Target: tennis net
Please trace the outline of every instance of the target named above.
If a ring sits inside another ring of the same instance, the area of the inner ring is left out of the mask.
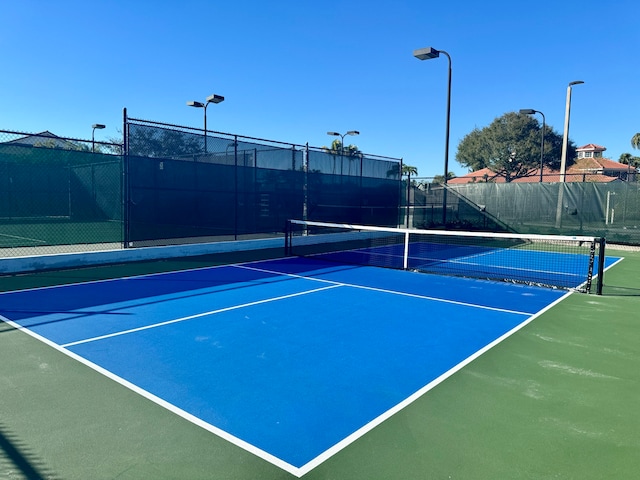
[[[593,278],[597,278],[596,293],[601,294],[604,265],[605,238],[583,236],[529,235],[506,233],[449,231],[404,229],[294,220],[289,220],[286,241],[286,254],[292,256],[311,256],[333,262],[409,270],[442,275],[449,275],[526,284],[586,292],[591,292]]]

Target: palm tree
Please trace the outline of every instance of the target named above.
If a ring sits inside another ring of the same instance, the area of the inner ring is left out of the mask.
[[[632,167],[636,167],[640,166],[640,158],[634,156],[629,153],[624,153],[620,155],[619,159],[619,163],[632,166]]]
[[[331,155],[333,159],[333,169],[332,173],[335,174],[336,172],[336,162],[337,156],[341,154],[342,150],[342,143],[338,138],[331,143],[331,147],[323,146],[322,150]]]
[[[352,144],[343,146],[341,140],[337,139],[332,142],[331,147],[323,146],[322,149],[328,153],[335,155],[356,156],[360,155],[362,153],[357,146]]]
[[[630,153],[624,153],[620,155],[619,159],[619,163],[627,165],[632,161],[633,157]]]
[[[334,174],[335,172],[335,163],[338,156],[342,157],[341,158],[341,164],[343,158],[346,157],[349,161],[349,170],[348,175],[351,175],[351,163],[355,158],[359,158],[363,156],[362,152],[359,149],[356,145],[351,144],[343,147],[341,140],[337,139],[332,142],[331,147],[323,146],[322,150],[332,155],[334,160]],[[342,174],[342,170],[340,173]]]
[[[339,155],[341,153],[342,149],[342,145],[341,140],[337,139],[332,142],[331,147],[324,146],[320,148],[328,153],[335,155]]]
[[[402,175],[405,176],[411,177],[411,175],[417,176],[418,172],[417,167],[405,164],[403,164],[402,167]]]
[[[438,184],[444,184],[444,175],[435,175],[433,179],[433,183]],[[448,172],[447,177],[447,182],[451,179],[456,178],[456,176],[454,172]],[[485,173],[485,177],[488,177],[486,174]],[[486,182],[486,178],[485,179]]]
[[[640,149],[640,132],[633,135],[633,137],[631,139],[631,144],[634,149]]]

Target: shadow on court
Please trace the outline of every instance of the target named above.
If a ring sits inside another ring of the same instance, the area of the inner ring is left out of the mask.
[[[22,443],[16,435],[12,434],[4,424],[0,423],[0,473],[4,472],[9,474],[9,478],[25,478],[31,480],[42,480],[59,478],[50,471],[46,467],[42,461],[35,457],[26,444]]]
[[[605,285],[603,291],[603,296],[613,296],[636,297],[640,297],[640,288],[637,288],[625,286],[609,285]]]

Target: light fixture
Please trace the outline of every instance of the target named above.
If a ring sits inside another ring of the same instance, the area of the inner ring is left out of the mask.
[[[98,129],[102,129],[106,128],[106,125],[102,124],[97,124],[97,123],[92,125],[92,152],[95,152],[95,130]]]
[[[207,108],[210,103],[218,104],[224,101],[224,97],[216,94],[212,94],[206,98],[206,102],[204,103],[196,101],[186,101],[187,106],[204,109],[204,150],[206,155],[208,150],[207,145]]]

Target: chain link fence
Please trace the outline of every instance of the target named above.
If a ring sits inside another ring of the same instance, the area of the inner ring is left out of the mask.
[[[397,159],[277,142],[128,118],[124,124],[125,144],[118,144],[59,137],[48,132],[33,134],[0,130],[0,253],[3,257],[282,236],[287,218],[369,225],[452,229],[605,236],[610,243],[640,245],[640,183],[632,181],[595,182],[587,175],[580,181],[548,183],[478,183],[449,185],[446,190],[439,184],[419,179],[400,181],[401,161]]]
[[[347,223],[370,223],[376,225],[397,225],[399,212],[400,160],[366,155],[346,155],[321,149],[216,132],[209,132],[128,117],[126,136],[126,242],[127,246],[144,246],[175,243],[242,239],[282,235],[287,219],[328,220]]]
[[[605,237],[609,243],[640,245],[640,186],[639,182],[616,181],[608,183],[584,182],[515,184],[470,184],[453,186],[449,188],[468,201],[481,206],[487,212],[519,233],[542,233],[570,235],[589,235]]]
[[[283,235],[287,219],[304,219],[391,226],[398,225],[401,160],[352,152],[348,155],[342,152],[171,125],[125,117],[123,145],[59,137],[48,132],[37,134],[0,131],[0,256],[18,256],[258,238]]]
[[[526,234],[588,235],[605,237],[609,243],[628,245],[640,245],[640,184],[629,177],[629,181],[618,180],[606,182],[589,181],[591,176],[584,174],[584,181],[569,181],[565,183],[489,183],[447,184],[446,212],[443,216],[444,190],[443,185],[419,179],[408,184],[403,180],[403,212],[405,225],[417,228],[444,228],[451,229],[495,231],[509,231]]]
[[[122,242],[122,167],[121,146],[108,143],[58,137],[48,132],[34,135],[0,130],[0,256],[17,256],[35,253],[50,253],[76,251],[80,248],[95,250],[113,248]]]

